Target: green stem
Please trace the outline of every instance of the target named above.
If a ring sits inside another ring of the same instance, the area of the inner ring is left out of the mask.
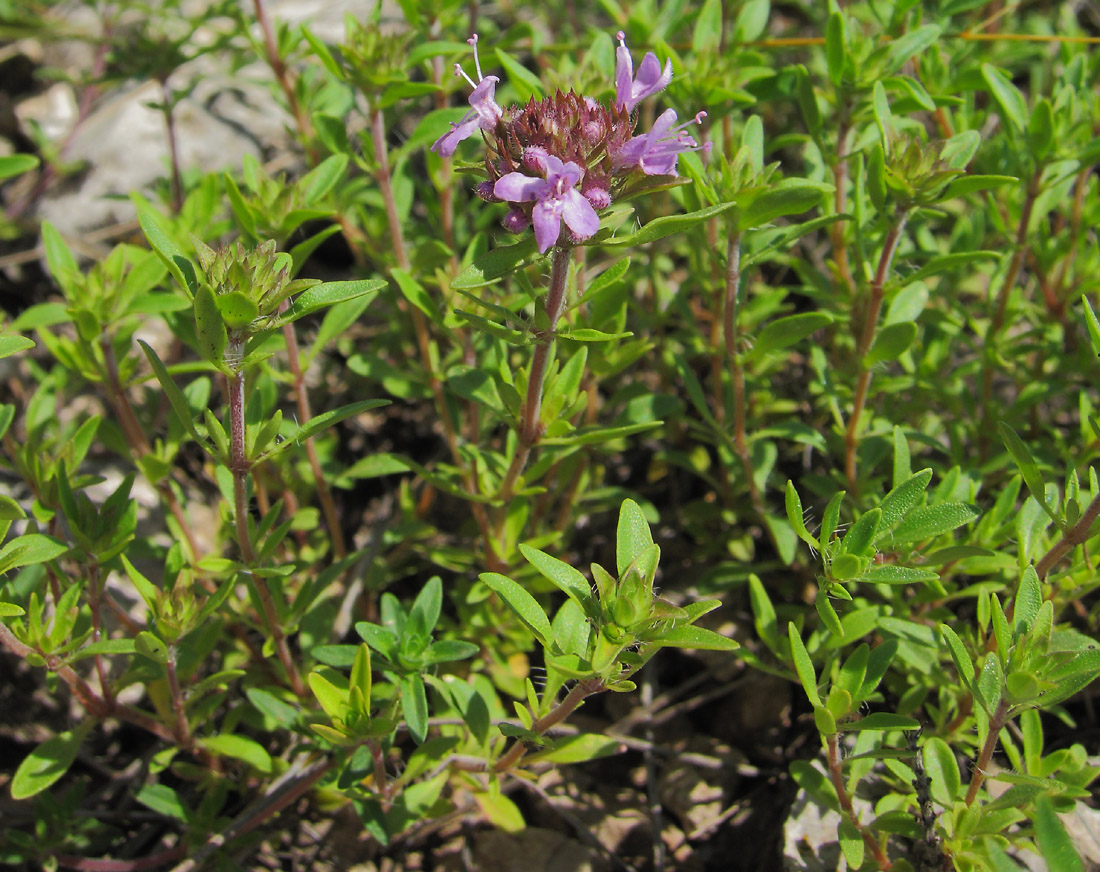
[[[538,341],[532,359],[525,399],[518,431],[518,442],[516,452],[502,482],[498,496],[506,505],[513,495],[516,483],[542,433],[540,417],[546,370],[555,345],[557,324],[564,309],[568,275],[573,248],[565,246],[553,248],[550,284],[544,305],[548,326],[538,337]]]
[[[887,234],[872,283],[870,297],[866,311],[857,352],[860,371],[855,392],[852,413],[847,425],[845,438],[846,452],[846,474],[851,491],[856,491],[856,454],[858,446],[860,420],[867,400],[872,371],[865,364],[866,357],[872,346],[883,302],[886,282],[908,218],[908,212],[902,211]]]

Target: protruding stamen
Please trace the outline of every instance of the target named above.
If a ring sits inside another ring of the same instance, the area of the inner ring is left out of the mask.
[[[474,55],[475,67],[479,82],[484,79],[480,65],[477,46],[478,40],[478,36],[475,32],[467,41],[469,45],[473,48]]]
[[[703,119],[706,118],[708,113],[705,111],[700,111],[695,115],[694,122],[697,124],[701,124]]]
[[[454,68],[454,76],[460,76],[465,79],[472,88],[476,88],[477,84],[465,72],[459,63],[455,63]]]
[[[625,31],[619,30],[616,35],[616,38],[620,44],[625,48]]]

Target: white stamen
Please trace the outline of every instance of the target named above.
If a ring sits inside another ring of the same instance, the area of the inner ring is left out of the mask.
[[[476,88],[477,84],[465,73],[460,64],[456,63],[454,66],[454,76],[460,76],[466,80],[472,88]]]
[[[625,32],[621,30],[616,33],[616,38],[619,42],[621,46],[625,48]]]
[[[480,65],[477,47],[478,40],[478,36],[475,32],[467,41],[469,45],[473,48],[474,55],[475,67],[479,82],[484,79]]]

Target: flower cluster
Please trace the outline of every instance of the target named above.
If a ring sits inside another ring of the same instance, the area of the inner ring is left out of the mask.
[[[571,90],[504,110],[494,99],[498,76],[483,76],[478,56],[476,33],[468,42],[473,47],[476,82],[456,63],[455,73],[464,77],[473,89],[468,101],[473,110],[434,143],[431,149],[443,156],[452,156],[460,143],[481,130],[489,150],[484,164],[488,180],[477,187],[479,195],[492,202],[506,202],[510,207],[503,226],[516,233],[532,225],[540,253],[555,245],[577,243],[594,235],[599,227],[598,211],[605,209],[633,178],[676,175],[678,154],[702,148],[685,128],[700,123],[707,113],[699,112],[691,121],[677,125],[676,111],[669,109],[659,116],[649,132],[636,136],[637,114],[633,111],[642,100],[663,90],[673,77],[670,59],[662,66],[653,52],[646,54],[636,74],[623,32],[617,33],[616,96],[610,106]],[[566,239],[562,241],[562,222],[566,228]]]

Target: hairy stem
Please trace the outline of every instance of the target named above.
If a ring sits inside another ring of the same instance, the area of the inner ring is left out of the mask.
[[[178,214],[182,207],[184,197],[178,146],[178,140],[172,101],[172,92],[165,77],[159,80],[164,104],[163,112],[165,120],[169,151],[170,165],[171,204],[173,213]]]
[[[182,747],[186,748],[190,747],[192,740],[191,733],[185,710],[183,695],[176,669],[176,652],[174,646],[170,650],[165,666],[174,715],[176,719],[175,734],[177,743]]]
[[[513,495],[516,483],[529,458],[531,451],[541,436],[541,426],[540,417],[546,371],[555,343],[557,325],[564,309],[566,288],[573,248],[564,246],[553,248],[550,284],[544,305],[548,326],[539,336],[532,359],[525,399],[518,431],[518,442],[516,452],[502,482],[498,496],[506,505]]]
[[[1008,298],[1017,281],[1028,250],[1028,229],[1035,202],[1040,192],[1041,170],[1040,166],[1035,171],[1028,184],[1014,241],[1014,253],[998,292],[990,326],[986,335],[983,364],[981,406],[982,410],[981,419],[983,423],[979,440],[984,458],[988,446],[988,435],[991,431],[993,410],[994,349],[1005,320]]]
[[[283,59],[279,54],[273,27],[266,11],[263,0],[252,0],[257,20],[263,34],[266,59],[287,101],[288,107],[295,120],[303,144],[313,163],[317,162],[313,144],[314,130],[307,112],[298,99],[291,73]]]
[[[243,562],[250,567],[255,567],[256,558],[248,525],[249,511],[248,482],[251,466],[246,453],[246,428],[244,408],[244,370],[238,370],[229,376],[230,436],[230,466],[234,483],[234,508],[236,531]],[[252,573],[251,578],[259,597],[268,629],[271,633],[276,653],[285,671],[292,690],[298,696],[305,696],[307,692],[290,651],[288,642],[280,622],[272,593],[266,578]]]
[[[852,803],[852,799],[848,792],[844,781],[837,733],[826,736],[827,762],[831,781],[837,794],[843,813],[860,834],[867,849],[872,854],[879,870],[889,870],[892,865],[880,843],[869,830],[862,825]]]
[[[580,680],[569,692],[565,698],[544,716],[533,723],[531,731],[540,736],[561,722],[580,706],[586,698],[605,689],[601,679],[595,678]],[[495,773],[506,772],[517,764],[527,753],[528,748],[523,741],[517,739],[509,749],[492,767]]]
[[[1100,514],[1100,494],[1094,498],[1076,524],[1064,532],[1062,536],[1040,560],[1036,567],[1036,572],[1040,580],[1044,580],[1053,568],[1075,547],[1083,544],[1088,538],[1092,528]]]
[[[337,559],[341,559],[348,554],[338,515],[331,491],[325,478],[314,440],[311,436],[304,440],[304,447],[313,473],[318,496]],[[299,349],[293,324],[288,323],[282,327],[286,344],[289,367],[293,378],[295,398],[298,411],[300,425],[304,426],[313,418],[301,363]],[[282,312],[288,307],[289,301],[284,301],[281,307]]]
[[[967,806],[972,805],[984,780],[999,738],[1000,731],[1004,727],[1008,717],[1009,705],[1006,699],[1002,698],[990,719],[987,736],[980,753],[970,782],[965,800]]]
[[[846,119],[842,119],[838,132],[836,162],[834,173],[835,192],[834,197],[834,210],[836,214],[843,214],[847,208],[848,186],[848,159],[854,130],[849,124]],[[852,277],[844,228],[840,221],[830,226],[830,236],[838,279],[844,283],[849,293],[854,293],[855,283]]]
[[[871,372],[864,362],[867,354],[872,346],[883,302],[886,282],[908,218],[908,213],[902,211],[887,234],[872,283],[870,297],[866,311],[857,352],[860,370],[853,402],[853,410],[846,429],[845,441],[846,449],[846,473],[850,489],[855,492],[857,481],[856,454],[858,446],[860,420],[867,400],[871,377]]]

